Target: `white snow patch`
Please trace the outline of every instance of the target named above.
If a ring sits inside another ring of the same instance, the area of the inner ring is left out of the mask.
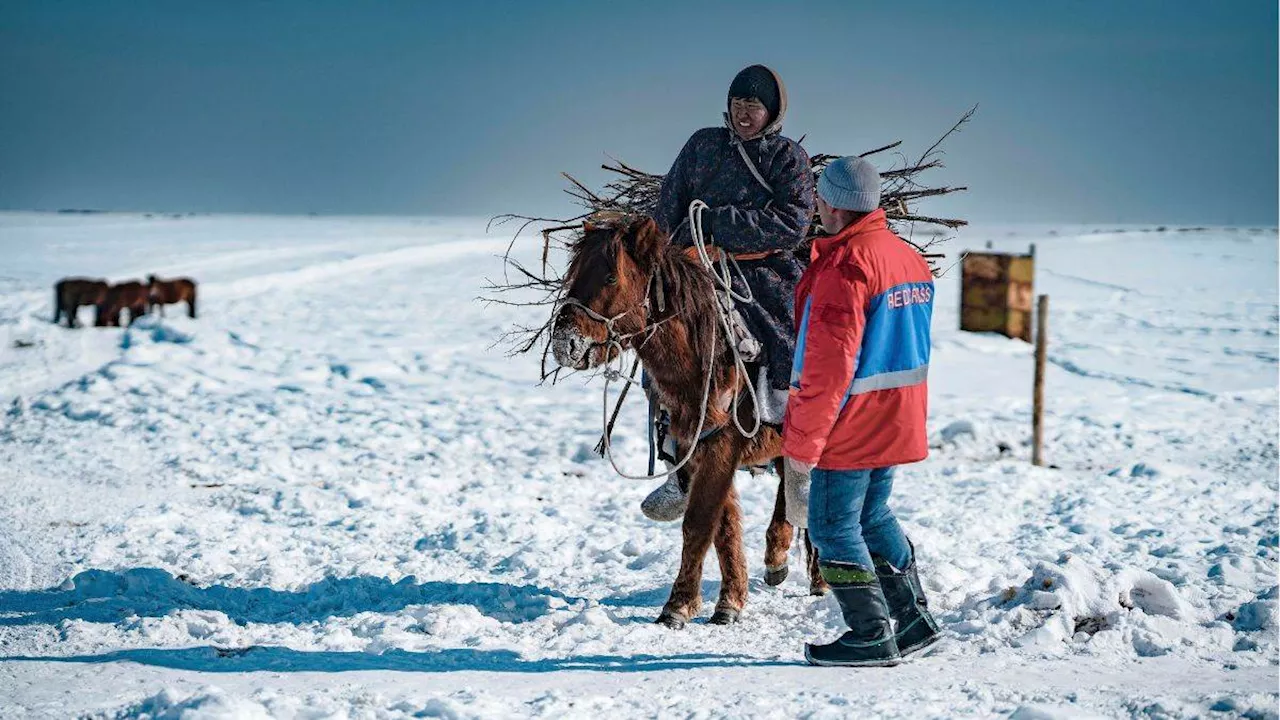
[[[897,473],[892,506],[916,545],[922,580],[944,632],[937,653],[890,670],[849,674],[805,667],[802,643],[838,637],[844,625],[831,598],[810,598],[798,551],[780,588],[762,584],[764,535],[777,487],[772,475],[737,477],[752,587],[741,624],[724,628],[705,626],[719,586],[716,561],[707,559],[703,615],[679,634],[653,626],[679,562],[680,526],[646,521],[636,507],[652,486],[619,479],[591,451],[601,431],[598,386],[538,387],[536,363],[489,347],[507,326],[541,321],[540,311],[475,303],[509,237],[485,237],[481,223],[386,219],[68,217],[0,213],[0,422],[0,638],[6,715],[365,717],[777,716],[1274,717],[1277,650],[1277,243],[1274,231],[1105,232],[1084,228],[969,230],[950,246],[957,252],[988,240],[1013,251],[1037,241],[1037,290],[1053,296],[1045,468],[1029,466],[1031,354],[1026,342],[958,332],[956,273],[939,280],[930,384],[931,458]],[[141,277],[152,271],[201,281],[199,318],[176,306],[129,329],[52,326],[50,285],[65,274]],[[625,409],[613,446],[625,467],[644,467],[643,403]]]

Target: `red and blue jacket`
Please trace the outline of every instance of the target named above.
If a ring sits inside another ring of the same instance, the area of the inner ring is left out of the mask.
[[[831,470],[873,469],[920,461],[927,457],[927,375],[930,357],[930,327],[934,295],[932,272],[920,254],[889,229],[883,210],[876,210],[833,236],[814,241],[811,262],[797,287],[795,307],[798,336],[784,430],[784,455]]]

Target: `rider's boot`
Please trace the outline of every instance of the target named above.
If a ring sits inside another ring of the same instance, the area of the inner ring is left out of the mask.
[[[669,433],[669,419],[665,411],[652,413],[655,420],[653,442],[655,437],[659,448],[658,456],[669,474],[661,485],[648,494],[641,504],[642,513],[651,520],[666,522],[679,520],[684,516],[688,503],[688,481],[681,477],[681,473],[671,471],[677,462],[679,454],[676,444]]]
[[[650,493],[641,503],[641,508],[644,515],[650,519],[662,522],[676,521],[682,518],[688,505],[688,497],[687,490],[681,486],[680,473],[673,473],[667,477],[665,482]],[[664,464],[670,469],[670,463]]]

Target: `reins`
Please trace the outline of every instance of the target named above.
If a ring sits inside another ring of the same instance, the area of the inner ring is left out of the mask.
[[[683,467],[692,458],[701,438],[706,419],[716,355],[717,326],[712,326],[711,342],[698,426],[690,449],[676,465],[664,473],[637,475],[630,474],[621,469],[613,457],[611,443],[611,420],[608,409],[609,388],[612,383],[620,380],[626,383],[614,413],[615,420],[629,386],[639,384],[633,377],[638,358],[629,377],[623,376],[620,364],[617,369],[610,365],[610,353],[616,348],[619,362],[626,349],[624,342],[640,335],[647,335],[638,347],[643,345],[661,325],[672,319],[674,315],[646,325],[636,332],[624,334],[615,330],[615,323],[633,312],[648,310],[651,292],[659,273],[655,270],[649,277],[644,302],[611,317],[607,317],[593,310],[574,297],[564,298],[556,303],[553,312],[558,314],[563,307],[570,306],[577,308],[593,320],[602,324],[606,332],[606,340],[602,343],[593,342],[591,348],[603,346],[605,350],[605,362],[601,373],[605,380],[602,395],[602,422],[605,430],[601,440],[604,456],[619,475],[628,479],[649,480],[669,477]],[[666,305],[659,290],[659,305]]]
[[[748,439],[755,437],[761,427],[759,399],[746,369],[739,345],[734,339],[731,319],[735,301],[747,303],[754,302],[754,296],[736,259],[727,253],[719,253],[719,269],[708,254],[707,245],[702,230],[701,213],[708,208],[706,202],[696,199],[690,204],[689,219],[692,240],[703,265],[724,292],[717,295],[717,316],[728,340],[735,367],[744,379],[753,404],[754,426],[749,432],[742,425],[739,418],[740,393],[734,393],[732,404],[732,419],[739,432]],[[733,288],[730,262],[747,289],[745,295],[738,294]]]
[[[593,342],[588,352],[602,345],[606,353],[602,374],[605,380],[602,395],[602,421],[604,432],[597,448],[621,477],[638,480],[664,479],[676,473],[691,460],[704,436],[717,355],[718,332],[723,330],[735,368],[743,380],[754,407],[754,426],[749,430],[744,428],[739,418],[741,392],[734,392],[731,404],[733,425],[745,438],[754,438],[762,426],[759,401],[734,334],[731,316],[735,302],[754,302],[754,297],[735,258],[722,252],[713,261],[702,228],[702,212],[709,208],[702,200],[694,200],[690,205],[687,219],[698,258],[719,290],[714,292],[717,321],[712,327],[698,423],[688,450],[681,459],[663,473],[652,473],[652,448],[649,474],[634,475],[622,470],[613,456],[611,442],[612,430],[630,386],[641,384],[634,379],[640,361],[637,356],[628,377],[622,373],[621,358],[626,349],[625,343],[642,334],[646,338],[633,348],[637,350],[650,339],[659,327],[676,316],[672,315],[655,322],[648,322],[639,330],[625,335],[614,328],[617,322],[634,312],[649,310],[651,297],[656,294],[659,312],[665,311],[664,291],[658,267],[649,275],[643,302],[612,317],[603,316],[575,298],[564,298],[556,303],[553,311],[557,314],[566,306],[575,307],[591,319],[603,325],[606,335],[604,342]],[[611,418],[608,410],[609,386],[618,380],[625,383]],[[747,288],[746,294],[737,293],[732,286],[734,270]],[[619,362],[617,369],[611,365],[610,354],[616,349]],[[650,429],[650,445],[654,444]]]

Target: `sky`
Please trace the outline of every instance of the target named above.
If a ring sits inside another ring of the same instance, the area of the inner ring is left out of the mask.
[[[1277,207],[1277,8],[1272,0],[1209,3],[1069,0],[1062,2],[753,2],[713,3],[301,1],[191,3],[147,0],[0,0],[0,210],[78,208],[186,212],[454,215],[573,215],[560,171],[598,185],[608,156],[663,173],[693,130],[720,123],[728,84],[739,69],[755,62],[771,66],[783,76],[792,103],[783,130],[813,153],[854,154],[901,138],[908,155],[918,154],[973,104],[979,111],[963,132],[950,138],[937,182],[969,186],[967,194],[934,201],[920,210],[990,222],[1276,224]]]

